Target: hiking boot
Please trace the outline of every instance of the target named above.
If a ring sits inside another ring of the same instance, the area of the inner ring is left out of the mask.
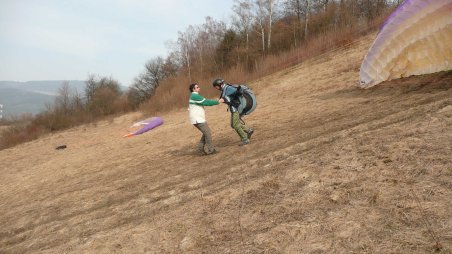
[[[203,150],[205,149],[197,149],[197,153],[203,155],[205,155],[207,153]]]
[[[202,143],[198,143],[197,148],[198,149],[196,149],[199,154],[204,154],[206,153],[204,147],[205,145]]]
[[[250,140],[248,139],[244,140],[238,145],[240,146],[244,146],[249,144],[250,142]]]
[[[205,152],[205,155],[211,155],[216,154],[219,152],[215,149],[213,149],[213,150],[209,152]]]
[[[254,129],[250,128],[249,129],[247,133],[248,140],[249,139],[250,139],[253,133],[254,133]]]

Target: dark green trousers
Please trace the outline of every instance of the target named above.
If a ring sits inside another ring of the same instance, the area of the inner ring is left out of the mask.
[[[240,117],[238,112],[233,112],[235,113],[231,113],[231,126],[237,133],[242,141],[247,140],[248,138],[247,133],[249,130],[249,128],[241,122]]]

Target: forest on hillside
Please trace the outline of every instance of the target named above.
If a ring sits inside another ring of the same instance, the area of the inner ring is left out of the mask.
[[[170,86],[181,83],[185,84],[201,81],[208,82],[216,76],[226,75],[235,77],[235,82],[245,82],[267,74],[263,69],[268,68],[273,70],[278,69],[301,62],[303,58],[309,56],[310,50],[314,54],[349,42],[360,33],[364,31],[373,30],[387,17],[388,11],[399,5],[401,1],[375,0],[264,0],[235,0],[230,27],[223,21],[216,20],[214,16],[205,18],[205,23],[198,25],[191,25],[184,31],[179,31],[177,41],[168,43],[170,52],[166,58],[158,57],[150,59],[146,64],[143,71],[137,76],[130,89],[128,99],[136,107],[154,95],[156,88],[163,84]],[[272,61],[278,63],[267,63]]]

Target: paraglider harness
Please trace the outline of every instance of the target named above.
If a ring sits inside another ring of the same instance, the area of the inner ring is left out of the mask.
[[[251,114],[255,109],[257,105],[257,103],[256,98],[254,93],[249,86],[243,84],[239,85],[235,85],[225,84],[226,85],[223,89],[224,92],[227,88],[227,86],[230,86],[236,88],[236,93],[231,96],[231,101],[227,102],[227,104],[231,106],[236,108],[239,113],[239,117],[242,124],[245,124],[244,119],[243,121],[242,116]],[[222,93],[223,96],[223,91]]]

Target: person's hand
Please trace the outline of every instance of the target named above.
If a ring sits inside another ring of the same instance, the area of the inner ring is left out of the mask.
[[[224,99],[222,98],[220,98],[219,101],[220,103],[224,103]]]

